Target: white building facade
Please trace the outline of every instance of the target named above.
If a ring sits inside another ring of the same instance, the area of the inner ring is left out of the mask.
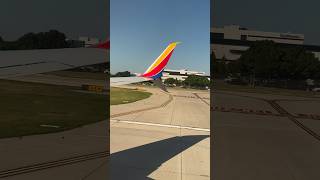
[[[294,44],[300,44],[300,45],[304,44],[304,35],[302,34],[283,33],[269,32],[257,31],[249,30],[245,28],[243,28],[237,25],[231,25],[229,26],[225,26],[222,28],[212,28],[211,31],[214,35],[224,39],[243,40],[249,41],[266,40],[271,40],[277,43]]]
[[[193,75],[201,76],[206,77],[210,80],[209,76],[206,75],[205,72],[190,71],[186,69],[177,70],[165,69],[164,68],[162,79],[164,80],[170,78],[176,79],[182,81],[184,81],[188,76]]]
[[[210,39],[211,37],[211,52],[214,52],[217,59],[221,59],[225,58],[227,60],[231,61],[236,60],[240,58],[241,54],[251,46],[253,42],[261,40],[270,40],[285,46],[303,46],[308,50],[314,53],[316,57],[320,58],[320,46],[304,45],[304,41],[305,39],[303,34],[283,33],[256,31],[249,30],[236,25],[232,25],[230,26],[226,26],[222,28],[211,28]]]

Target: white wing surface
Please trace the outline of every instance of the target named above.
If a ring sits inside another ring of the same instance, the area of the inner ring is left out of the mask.
[[[135,77],[111,77],[110,80],[110,86],[116,86],[129,84],[141,82],[148,81],[152,80],[153,79],[142,77],[138,77],[139,76]]]
[[[106,63],[108,60],[107,55],[108,51],[106,49],[96,48],[67,48],[63,49],[57,49],[35,50],[20,50],[0,51],[0,78],[5,78],[19,76],[34,74],[63,70],[89,65],[102,63]]]

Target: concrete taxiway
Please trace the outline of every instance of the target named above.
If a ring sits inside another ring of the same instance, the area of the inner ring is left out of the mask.
[[[164,93],[155,88],[149,88],[148,91],[152,92],[153,96],[145,100],[136,103],[126,104],[117,106],[111,106],[111,114],[112,120],[141,122],[150,123],[190,127],[208,129],[210,128],[210,124],[209,119],[210,118],[209,105],[202,101],[204,100],[202,99],[209,100],[209,91],[201,91],[179,90],[169,89],[170,93]],[[119,117],[116,115],[124,112],[128,112],[135,111],[139,109],[145,109],[166,103],[168,101],[170,102],[162,107],[153,109],[153,110],[134,113],[127,115],[123,115]],[[206,96],[202,98],[198,95]]]
[[[99,168],[99,166],[107,161],[107,138],[106,133],[107,121],[102,121],[102,122],[63,132],[41,135],[28,136],[20,138],[16,138],[0,139],[0,146],[1,162],[0,165],[0,178],[7,179],[15,179],[19,180],[30,179],[46,179],[50,180],[57,179],[91,179],[93,176],[92,172]],[[106,170],[99,172],[100,177],[106,177],[107,173]]]
[[[213,179],[220,180],[247,179],[276,180],[315,180],[320,179],[319,166],[320,156],[320,141],[319,136],[320,124],[319,111],[320,99],[294,96],[287,96],[272,94],[246,93],[227,91],[214,91],[212,95],[212,126],[214,141],[214,145],[212,153]]]
[[[207,98],[209,93],[204,91],[190,91],[169,89],[170,93],[164,93],[155,88],[151,88],[147,90],[153,92],[153,96],[145,100],[130,104],[115,106],[111,106],[111,159],[110,163],[111,171],[111,179],[195,179],[210,179],[210,140],[209,105],[205,103],[198,97],[194,94],[199,94]],[[140,109],[145,109],[145,111],[137,111]]]

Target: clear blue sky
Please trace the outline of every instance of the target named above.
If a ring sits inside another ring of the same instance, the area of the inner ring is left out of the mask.
[[[149,66],[160,54],[171,41],[179,41],[183,43],[177,46],[168,64],[167,68],[174,69],[179,69],[186,68],[190,70],[203,71],[209,74],[210,70],[210,10],[210,0],[143,0],[110,0],[110,32],[111,52],[110,56],[111,68],[111,73],[128,70],[133,73],[143,73]]]

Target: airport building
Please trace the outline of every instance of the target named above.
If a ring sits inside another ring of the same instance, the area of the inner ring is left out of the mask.
[[[66,40],[66,41],[68,45],[69,48],[78,48],[85,47],[85,42],[84,41],[69,39]]]
[[[320,58],[320,46],[307,45],[303,44],[305,39],[303,34],[283,33],[272,32],[256,31],[251,30],[235,25],[231,25],[229,26],[225,26],[221,28],[211,28],[210,39],[211,37],[211,51],[215,53],[216,58],[219,59],[225,58],[227,61],[231,61],[236,60],[240,58],[241,54],[251,46],[253,42],[260,40],[271,40],[275,42],[284,46],[296,46],[303,47],[308,50],[314,53],[316,57]]]
[[[206,75],[205,72],[190,71],[186,69],[177,70],[165,69],[164,68],[163,75],[162,79],[164,80],[170,78],[172,78],[183,81],[189,76],[192,75],[203,76],[208,78],[209,79],[210,79],[209,76]]]
[[[84,43],[85,47],[86,47],[100,43],[100,40],[98,38],[86,37],[79,37],[79,41],[85,42]]]
[[[98,38],[86,37],[80,37],[76,40],[72,39],[66,39],[66,41],[68,45],[68,47],[73,48],[87,47],[98,44],[101,42]]]

